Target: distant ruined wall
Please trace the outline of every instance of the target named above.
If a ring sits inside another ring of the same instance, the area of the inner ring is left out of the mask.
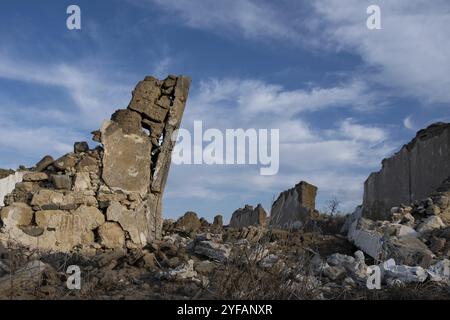
[[[267,214],[261,204],[258,204],[256,208],[253,208],[253,206],[246,205],[246,206],[235,211],[232,215],[229,226],[233,228],[242,228],[250,226],[266,226]]]
[[[132,99],[127,109],[119,109],[102,125],[100,130],[92,132],[93,140],[102,144],[91,150],[86,142],[75,142],[73,151],[55,160],[50,156],[46,156],[26,173],[17,173],[0,180],[0,197],[4,195],[4,206],[0,211],[0,242],[12,242],[36,249],[60,251],[70,251],[76,247],[86,251],[92,251],[101,248],[110,249],[126,247],[130,249],[143,246],[161,236],[162,222],[162,199],[171,161],[171,153],[175,143],[171,135],[179,128],[187,99],[191,80],[187,77],[170,75],[163,81],[149,76],[139,82],[132,94]]]
[[[309,218],[311,212],[315,210],[315,202],[317,191],[317,187],[301,180],[295,187],[281,193],[278,198],[274,203],[271,210],[270,222],[270,226],[277,228],[288,229],[303,225],[305,221]]]
[[[400,204],[408,204],[426,197],[433,193],[450,174],[450,123],[436,123],[418,132],[415,138],[392,157],[383,160],[381,170],[370,175],[364,184],[363,216],[372,219],[388,219],[391,208]]]

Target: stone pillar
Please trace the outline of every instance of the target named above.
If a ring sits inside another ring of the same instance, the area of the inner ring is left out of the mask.
[[[171,161],[171,154],[176,140],[173,134],[175,130],[179,129],[188,95],[191,79],[184,76],[170,76],[161,81],[152,77],[146,77],[143,81],[139,82],[132,94],[132,98],[127,109],[116,111],[110,120],[105,122],[100,131],[100,140],[104,147],[102,178],[107,186],[114,192],[123,192],[140,198],[141,204],[126,214],[132,215],[135,223],[139,223],[137,232],[142,242],[160,238],[162,226],[162,199],[167,179]]]

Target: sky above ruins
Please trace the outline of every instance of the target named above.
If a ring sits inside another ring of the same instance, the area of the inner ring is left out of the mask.
[[[219,212],[228,220],[234,210],[247,204],[262,203],[267,210],[280,192],[303,179],[319,187],[318,208],[322,209],[327,199],[337,197],[342,203],[341,209],[350,211],[362,201],[363,182],[370,173],[379,169],[381,160],[394,152],[413,137],[418,129],[437,121],[450,121],[450,43],[448,36],[450,21],[450,3],[446,0],[425,1],[417,0],[376,1],[344,0],[298,1],[229,0],[225,1],[190,0],[66,1],[56,0],[0,2],[0,167],[16,168],[21,164],[32,166],[46,153],[56,157],[72,150],[73,141],[90,140],[90,135],[115,109],[127,107],[134,85],[148,73],[163,78],[169,73],[190,75],[193,81],[182,126],[189,129],[195,120],[202,120],[204,128],[280,128],[280,172],[273,176],[259,176],[259,166],[249,165],[238,166],[172,165],[165,196],[164,216],[174,218],[190,210],[210,219]],[[81,7],[82,29],[69,31],[66,27],[66,9],[71,3]],[[375,3],[381,7],[382,30],[368,30],[366,7]]]

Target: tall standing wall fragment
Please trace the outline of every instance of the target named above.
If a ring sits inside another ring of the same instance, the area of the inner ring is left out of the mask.
[[[302,181],[294,187],[281,193],[278,198],[273,204],[271,209],[270,226],[275,228],[288,229],[295,228],[303,225],[309,218],[311,214],[315,209],[315,200],[317,192],[317,187],[304,181]]]
[[[436,123],[418,132],[415,138],[392,157],[383,160],[381,170],[370,175],[364,183],[363,216],[376,220],[388,219],[392,207],[402,204],[408,204],[426,197],[437,190],[444,180],[450,176],[450,123]]]

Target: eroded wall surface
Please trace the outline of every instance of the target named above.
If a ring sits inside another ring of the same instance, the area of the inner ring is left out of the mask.
[[[310,215],[315,209],[315,202],[317,191],[317,187],[301,180],[295,187],[281,193],[278,198],[274,203],[271,210],[270,225],[272,227],[287,229],[303,225]]]
[[[416,200],[420,200],[435,192],[445,179],[450,176],[450,123],[436,123],[418,132],[415,138],[392,157],[383,160],[381,170],[370,175],[364,184],[363,216],[375,220],[379,219],[383,220],[389,217],[391,208],[400,204],[409,204]]]

